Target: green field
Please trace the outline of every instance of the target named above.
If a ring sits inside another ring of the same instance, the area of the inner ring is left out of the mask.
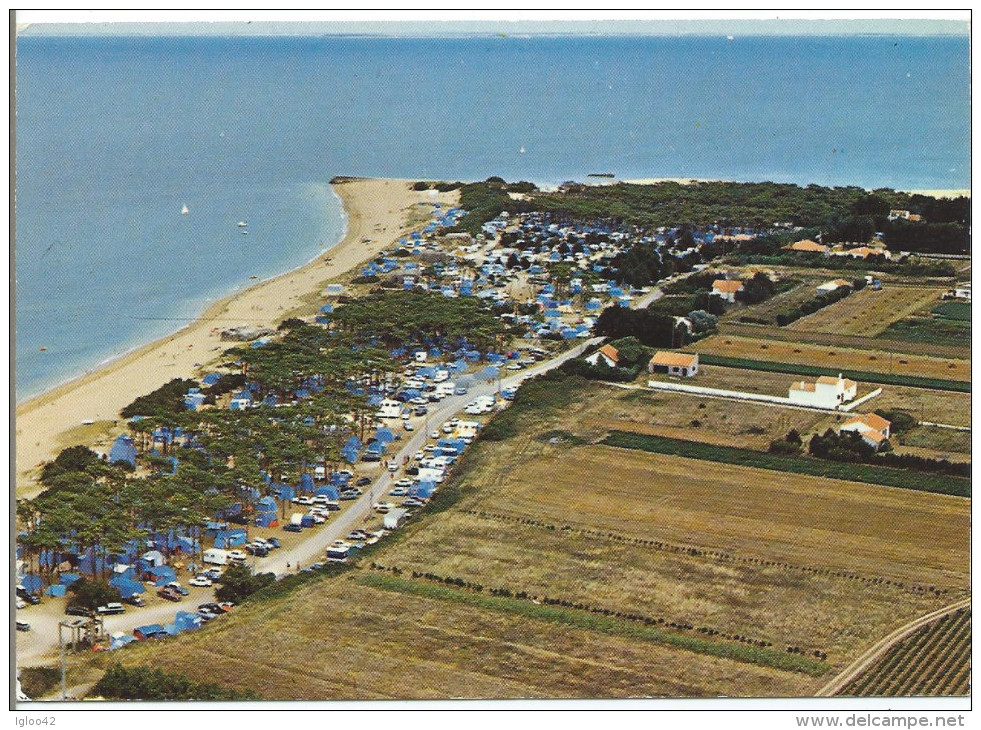
[[[864,382],[958,392],[971,392],[971,386],[969,382],[947,380],[853,370],[844,370],[839,368],[757,360],[707,354],[699,354],[700,364],[721,366],[771,372],[776,372],[808,376],[835,375],[841,373],[844,377]]]
[[[946,319],[967,322],[971,322],[971,305],[969,302],[957,301],[947,301],[939,304],[930,311],[934,314],[940,316]]]
[[[798,456],[788,456],[732,447],[720,446],[686,440],[618,431],[614,431],[602,442],[607,445],[702,460],[748,466],[776,471],[804,474],[934,493],[968,497],[971,493],[970,480],[943,475],[936,475],[864,464],[833,462]]]

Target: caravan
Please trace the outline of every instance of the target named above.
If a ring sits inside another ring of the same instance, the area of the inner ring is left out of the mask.
[[[229,556],[228,551],[214,548],[203,551],[202,562],[215,565],[227,565],[229,562]]]
[[[400,418],[402,407],[402,403],[396,400],[387,398],[381,401],[376,417],[381,419],[392,418]]]

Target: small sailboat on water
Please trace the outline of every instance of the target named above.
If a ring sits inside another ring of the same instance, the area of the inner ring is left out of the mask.
[[[187,215],[189,214],[189,210],[187,205],[185,203],[182,207],[181,214],[183,215]]]
[[[247,227],[248,223],[245,221],[240,221],[236,224],[239,228],[243,228]]]

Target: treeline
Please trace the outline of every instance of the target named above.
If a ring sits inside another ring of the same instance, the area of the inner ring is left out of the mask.
[[[951,462],[945,459],[934,459],[907,454],[896,454],[891,452],[891,446],[886,446],[887,452],[878,454],[875,449],[864,441],[858,433],[846,431],[841,433],[835,433],[831,428],[823,434],[815,434],[809,441],[808,450],[812,456],[832,461],[870,464],[964,478],[971,478],[971,464]]]
[[[817,295],[784,312],[776,314],[776,322],[778,326],[784,326],[841,300],[847,297],[854,291],[858,291],[864,288],[866,284],[865,279],[855,279],[850,286],[841,286],[831,291]]]
[[[212,683],[195,682],[180,674],[165,672],[160,669],[141,666],[125,667],[118,663],[109,667],[93,688],[92,694],[107,699],[158,701],[189,700],[208,701],[243,700],[258,699],[252,691],[241,692]]]
[[[594,330],[597,334],[617,339],[634,336],[642,345],[659,348],[668,348],[681,347],[688,344],[688,328],[682,324],[676,324],[673,316],[646,309],[632,309],[614,305],[603,310],[596,322]]]
[[[455,226],[447,229],[448,232],[465,232],[474,236],[481,232],[483,224],[499,215],[502,211],[515,212],[525,212],[533,209],[526,201],[512,199],[507,193],[511,192],[528,194],[538,189],[533,183],[523,181],[508,183],[503,178],[492,176],[485,181],[469,183],[453,182],[432,182],[420,181],[413,184],[413,189],[418,190],[434,189],[443,192],[458,190],[460,194],[459,207],[467,212]]]

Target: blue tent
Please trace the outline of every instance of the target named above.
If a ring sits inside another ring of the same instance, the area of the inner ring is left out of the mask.
[[[110,581],[110,585],[114,586],[119,591],[122,598],[127,598],[131,596],[144,593],[146,589],[143,584],[137,581],[124,578],[115,578]]]
[[[270,487],[274,493],[276,493],[279,499],[287,501],[292,500],[296,495],[296,491],[293,486],[285,484],[271,484]]]
[[[319,487],[316,491],[316,496],[326,496],[332,500],[339,500],[339,491],[336,486],[328,485]]]
[[[216,384],[222,377],[222,375],[218,373],[209,373],[203,378],[202,383],[205,385],[210,386]]]
[[[368,445],[367,450],[369,453],[376,454],[383,454],[386,449],[385,443],[378,441],[374,441]]]
[[[391,430],[383,427],[378,430],[375,436],[378,441],[385,443],[387,443],[395,440],[395,436]]]
[[[55,585],[49,586],[45,592],[46,595],[53,597],[62,597],[66,595],[66,586],[57,584]]]
[[[29,574],[22,577],[20,582],[28,591],[33,592],[41,591],[42,586],[42,581],[40,576],[35,574]]]
[[[169,566],[159,566],[151,568],[148,572],[153,576],[153,583],[157,586],[163,586],[170,582],[176,581],[176,572]]]
[[[266,496],[259,500],[256,506],[257,511],[262,512],[275,512],[277,509],[276,501],[270,496]]]
[[[349,463],[355,463],[358,459],[359,452],[355,449],[347,447],[341,448],[341,456]]]
[[[278,523],[278,519],[275,512],[260,512],[255,519],[255,525],[259,527],[275,527]]]
[[[174,623],[180,631],[191,630],[199,628],[202,624],[202,619],[198,615],[183,611],[179,611],[176,613]]]
[[[109,453],[109,460],[111,464],[118,461],[124,461],[134,466],[136,465],[136,458],[137,452],[132,438],[127,435],[120,435],[114,442]]]
[[[409,496],[425,499],[429,499],[436,489],[436,485],[431,482],[421,482],[409,489]]]
[[[349,473],[344,473],[336,472],[330,475],[329,482],[331,485],[344,486],[350,482],[351,476]]]
[[[61,573],[59,579],[59,583],[66,586],[69,586],[82,577],[76,573]]]
[[[145,638],[160,634],[166,631],[164,626],[160,624],[152,624],[148,625],[140,626],[134,629],[134,635],[138,633]]]
[[[246,534],[244,529],[237,528],[232,530],[221,531],[216,534],[214,543],[214,547],[221,549],[244,545],[247,541]]]
[[[297,488],[297,492],[312,493],[315,487],[313,477],[308,472],[301,475]]]

